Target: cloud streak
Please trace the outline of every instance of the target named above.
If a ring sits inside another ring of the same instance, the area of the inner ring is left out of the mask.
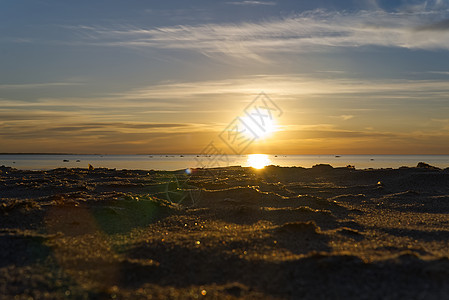
[[[189,50],[202,53],[207,56],[225,55],[232,57],[249,58],[264,60],[268,54],[326,51],[336,47],[350,48],[354,47],[375,46],[433,50],[438,49],[449,50],[449,33],[447,29],[447,10],[425,11],[403,13],[397,13],[381,11],[365,11],[354,13],[350,13],[315,11],[288,18],[254,23],[222,24],[205,24],[193,26],[178,26],[151,28],[135,28],[125,27],[116,29],[82,26],[77,29],[85,34],[85,42],[96,45],[132,47],[146,47],[160,49]]]
[[[226,2],[226,4],[235,5],[253,6],[260,6],[258,5],[267,6],[272,6],[276,5],[276,2],[270,1],[236,1],[232,2]]]
[[[114,110],[120,113],[128,111],[140,111],[169,112],[182,114],[203,112],[207,113],[226,110],[226,108],[217,109],[216,101],[224,101],[228,108],[230,104],[243,105],[242,101],[249,101],[261,92],[261,87],[268,94],[274,98],[282,100],[321,96],[344,98],[358,98],[368,100],[383,98],[410,101],[422,99],[424,101],[443,99],[449,98],[449,89],[446,80],[438,80],[372,79],[338,78],[326,79],[298,74],[275,74],[273,75],[261,75],[245,76],[220,80],[212,80],[185,82],[177,82],[165,84],[156,84],[128,90],[122,92],[105,94],[95,97],[39,98],[34,101],[24,101],[4,99],[0,99],[0,107],[7,109],[26,110],[33,109],[38,112],[56,109],[59,111],[76,112],[84,113],[89,110],[109,113]]]
[[[447,19],[445,20],[427,25],[423,26],[417,28],[418,31],[449,31],[449,19]]]
[[[71,86],[75,86],[82,85],[82,83],[70,82],[50,82],[48,83],[30,83],[10,84],[0,84],[0,89],[30,89],[43,88],[58,87]]]

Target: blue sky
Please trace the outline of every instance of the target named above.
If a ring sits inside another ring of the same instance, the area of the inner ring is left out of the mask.
[[[263,90],[285,111],[278,121],[278,131],[265,140],[257,141],[248,152],[301,154],[368,153],[372,154],[389,153],[447,153],[449,149],[449,4],[447,0],[417,1],[92,1],[2,0],[0,13],[0,152],[155,153],[197,153],[235,118],[250,101]]]

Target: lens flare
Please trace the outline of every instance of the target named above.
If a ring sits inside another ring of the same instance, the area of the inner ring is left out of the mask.
[[[262,169],[266,166],[270,164],[271,162],[268,156],[269,155],[261,154],[250,154],[252,155],[248,155],[247,164],[251,167],[257,169]]]

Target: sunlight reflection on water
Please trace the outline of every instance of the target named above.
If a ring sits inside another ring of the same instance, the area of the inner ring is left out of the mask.
[[[262,154],[250,154],[249,156],[248,154],[247,164],[251,167],[257,169],[262,169],[266,166],[268,166],[271,162],[268,155]]]

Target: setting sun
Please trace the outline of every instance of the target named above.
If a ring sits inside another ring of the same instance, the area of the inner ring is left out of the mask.
[[[276,125],[276,121],[273,116],[267,114],[263,114],[259,111],[254,110],[249,112],[249,116],[242,117],[242,120],[249,128],[251,130],[246,132],[251,139],[255,133],[258,139],[264,139],[270,137],[274,132],[278,131],[278,126]],[[255,120],[259,125],[255,124]]]
[[[270,164],[271,161],[270,160],[268,156],[269,155],[261,154],[250,154],[252,155],[248,155],[248,157],[247,162],[250,167],[257,169],[262,169],[266,166]]]

